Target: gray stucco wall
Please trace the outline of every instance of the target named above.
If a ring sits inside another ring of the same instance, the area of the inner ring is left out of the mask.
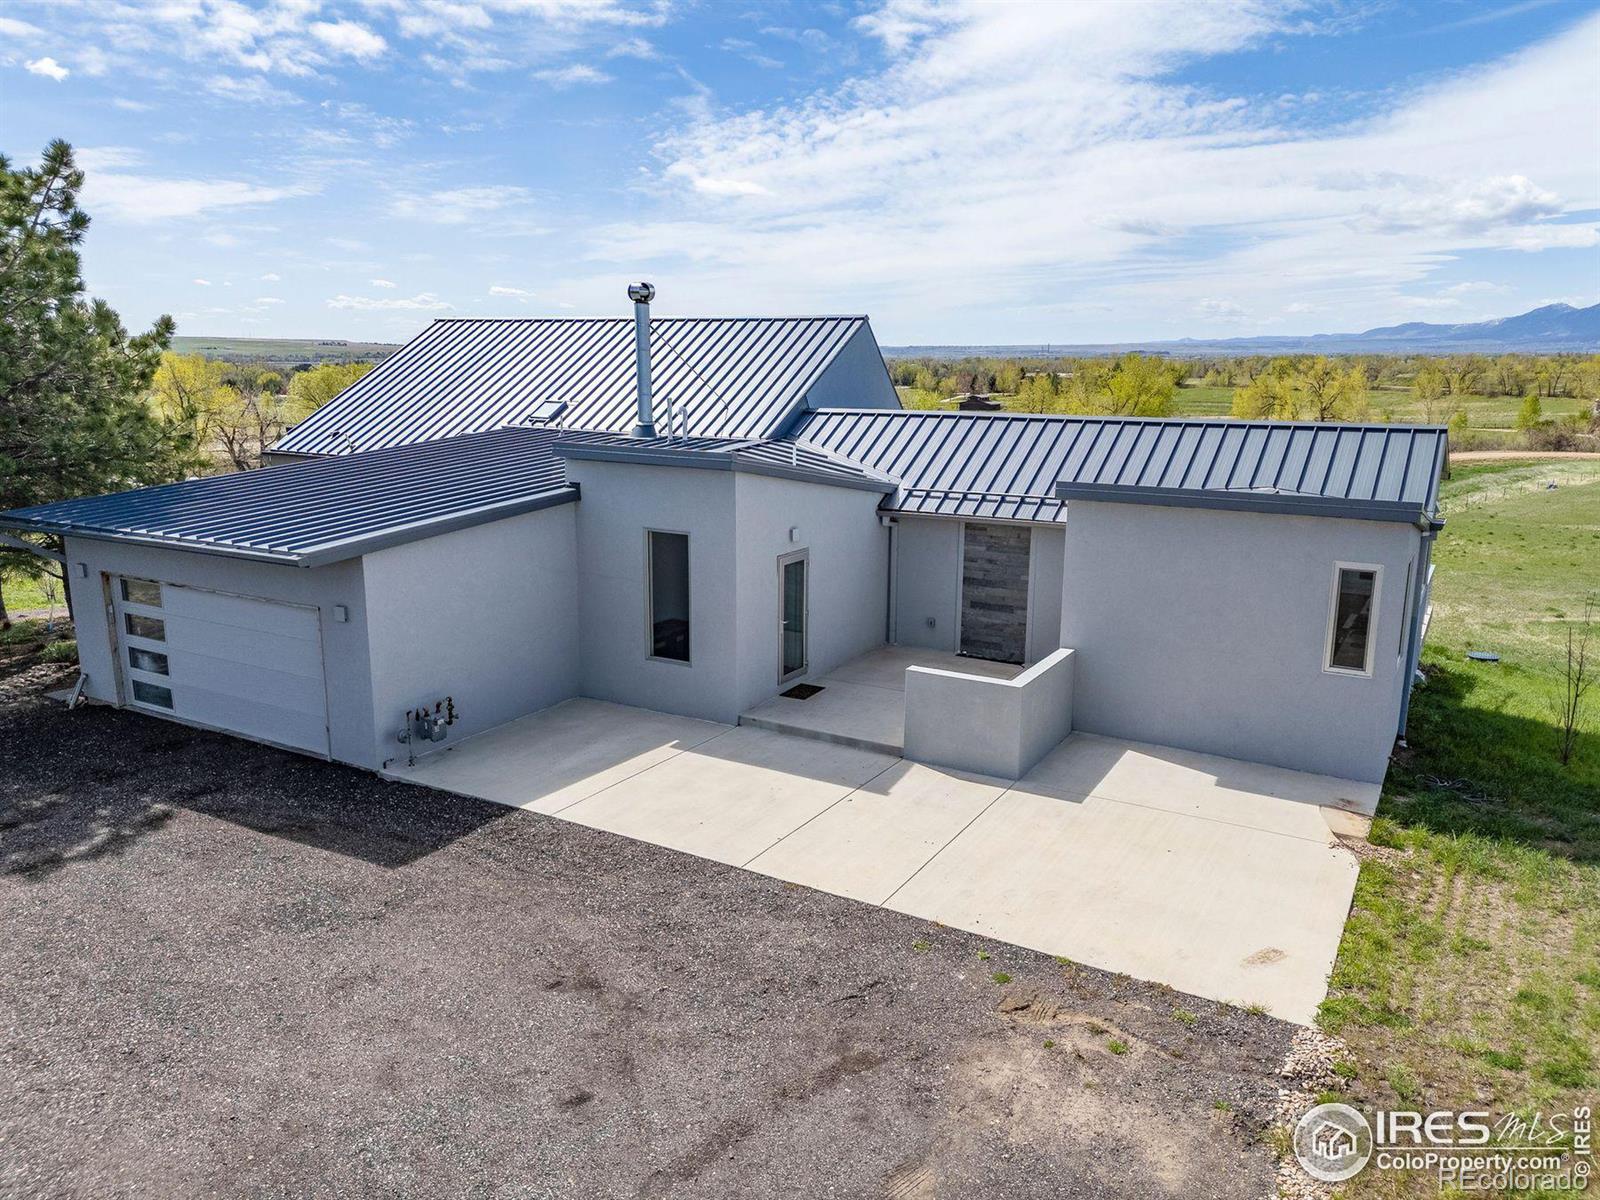
[[[1028,663],[1037,662],[1062,647],[1061,630],[1062,575],[1065,544],[1065,529],[1061,525],[1033,526],[1032,534],[1029,606]]]
[[[806,407],[897,408],[901,407],[879,347],[868,325],[864,324],[851,338],[805,395]]]
[[[576,507],[576,519],[582,695],[719,721],[737,718],[737,631],[735,617],[735,476],[732,472],[575,460],[568,463],[569,478],[579,483],[583,497]],[[690,584],[690,664],[650,659],[646,594],[646,529],[682,532],[689,534]]]
[[[819,675],[884,643],[886,626],[888,534],[876,513],[881,494],[746,474],[736,475],[738,675],[737,707],[740,712],[772,696],[779,689],[779,557],[804,549],[808,555],[810,620],[807,674],[796,679]]]
[[[332,758],[375,769],[371,682],[362,565],[359,559],[315,569],[250,562],[219,556],[79,538],[66,539],[69,584],[73,592],[81,669],[89,675],[88,696],[109,703],[119,703],[103,581],[105,575],[128,575],[252,597],[306,605],[319,608],[325,666],[330,747]],[[346,605],[350,618],[345,624],[332,620],[333,605]],[[79,577],[79,563],[87,566],[88,577]]]
[[[1402,595],[1407,563],[1417,554],[1420,534],[1409,526],[1377,522],[1075,501],[1070,506],[1063,572],[1062,641],[1077,650],[1073,724],[1078,729],[1364,781],[1382,780],[1395,734],[1400,696]],[[1334,564],[1343,561],[1381,565],[1371,678],[1331,674],[1323,669]]]
[[[955,653],[959,628],[959,575],[961,527],[960,521],[901,517],[895,530],[896,547],[895,640],[900,645]]]
[[[576,506],[582,662],[580,692],[598,698],[726,722],[778,691],[778,557],[795,551],[808,550],[810,566],[810,674],[820,673],[884,641],[888,539],[876,516],[878,494],[735,472],[573,460],[568,474],[581,485],[583,500]],[[648,657],[645,532],[649,528],[690,534],[690,663],[663,662]]]
[[[407,709],[452,696],[460,716],[445,742],[417,747],[419,753],[443,749],[465,738],[577,695],[579,683],[577,587],[576,504],[550,508],[386,549],[365,557],[364,573],[378,761],[398,758],[407,752],[396,739]]]

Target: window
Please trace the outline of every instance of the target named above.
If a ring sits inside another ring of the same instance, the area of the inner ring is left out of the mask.
[[[173,708],[173,697],[170,688],[135,680],[132,684],[133,696],[136,702],[170,709]]]
[[[158,582],[140,579],[124,577],[120,582],[123,601],[154,607],[160,607],[162,603],[161,586]]]
[[[687,534],[656,531],[648,531],[648,584],[651,657],[688,663],[690,659],[689,595],[689,540]]]
[[[1363,675],[1371,675],[1371,634],[1376,608],[1380,568],[1374,565],[1340,563],[1335,566],[1333,595],[1330,614],[1326,668],[1330,672]]]
[[[1403,658],[1405,654],[1411,613],[1413,568],[1413,564],[1408,561],[1406,574],[1405,587],[1402,599],[1403,604],[1401,617],[1397,657]]]
[[[128,651],[130,666],[134,669],[154,674],[169,675],[169,667],[167,654],[130,646]]]
[[[159,641],[165,641],[164,620],[131,613],[124,613],[126,631],[132,636]]]

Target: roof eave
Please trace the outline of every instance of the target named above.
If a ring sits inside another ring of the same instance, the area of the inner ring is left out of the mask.
[[[1155,488],[1071,482],[1057,482],[1054,494],[1060,499],[1206,509],[1403,523],[1423,527],[1432,520],[1431,514],[1415,503],[1346,499],[1342,498],[1274,493],[1201,491],[1192,489]]]
[[[267,550],[189,538],[155,536],[66,523],[17,518],[8,514],[0,514],[0,526],[59,534],[63,536],[209,555],[268,564],[312,568],[344,561],[387,548],[576,501],[580,494],[577,484],[567,484],[559,488],[409,523],[345,539],[317,544],[293,551]]]
[[[897,490],[892,481],[851,477],[739,456],[736,452],[718,451],[673,450],[660,447],[632,447],[624,445],[599,445],[558,442],[551,447],[553,452],[569,460],[592,461],[706,470],[717,470],[760,475],[829,486],[835,486],[886,494]]]

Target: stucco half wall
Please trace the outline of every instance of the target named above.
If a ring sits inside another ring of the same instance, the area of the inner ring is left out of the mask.
[[[1405,680],[1404,633],[1421,536],[1417,528],[1397,523],[1073,500],[1069,507],[1063,576],[1062,644],[1077,649],[1073,724],[1077,729],[1363,781],[1381,782],[1394,741]],[[1330,673],[1324,669],[1335,563],[1373,564],[1381,568],[1370,677]]]

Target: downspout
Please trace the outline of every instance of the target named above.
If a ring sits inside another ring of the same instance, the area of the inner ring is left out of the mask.
[[[887,596],[886,625],[886,643],[892,645],[897,644],[897,594],[898,556],[897,519],[888,515],[885,519],[889,534]]]
[[[1426,603],[1431,593],[1431,548],[1444,522],[1432,518],[1422,533],[1419,543],[1418,567],[1413,585],[1400,710],[1396,737],[1399,744],[1404,745],[1412,694],[1420,659]]]

